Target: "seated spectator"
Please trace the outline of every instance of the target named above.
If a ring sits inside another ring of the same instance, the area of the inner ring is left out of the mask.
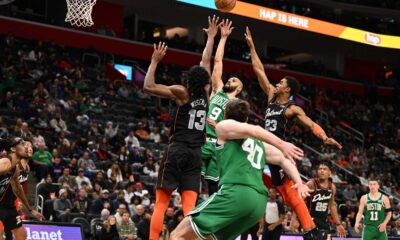
[[[57,198],[54,202],[54,210],[56,214],[57,219],[58,219],[62,222],[68,222],[70,219],[70,215],[72,207],[72,205],[69,199],[67,198],[68,194],[66,189],[60,189],[59,194],[59,198]]]
[[[0,108],[9,110],[10,111],[15,111],[15,106],[13,96],[11,91],[7,91],[5,96],[3,98],[0,103]]]
[[[117,224],[121,224],[122,220],[123,213],[128,212],[129,212],[125,204],[121,203],[118,207],[115,216],[114,214],[115,218],[116,216]],[[132,221],[130,218],[129,221]]]
[[[399,237],[400,235],[400,219],[399,219],[395,221],[395,225],[392,230],[391,233],[392,237],[393,236]]]
[[[144,190],[142,191],[143,195],[142,202],[141,204],[145,206],[147,208],[149,207],[151,203],[150,196],[148,190]]]
[[[129,209],[132,214],[135,213],[136,209],[136,206],[140,205],[142,201],[142,198],[138,196],[133,196],[131,199],[129,206]]]
[[[133,222],[137,225],[143,218],[145,213],[145,209],[144,205],[140,204],[139,204],[135,207],[135,211],[132,213],[132,217],[131,218]]]
[[[114,129],[113,124],[113,122],[109,121],[108,120],[104,133],[106,138],[111,139],[117,134],[119,127],[119,125],[117,125]]]
[[[119,233],[121,239],[124,240],[133,240],[137,238],[135,224],[131,221],[130,220],[130,216],[129,212],[125,210],[122,216],[122,219],[121,224],[117,224],[118,233]]]
[[[15,110],[18,111],[23,112],[21,113],[26,113],[29,109],[29,103],[25,98],[23,94],[20,94],[17,99],[16,99],[14,103],[15,103]]]
[[[137,232],[138,238],[143,239],[149,239],[150,228],[150,224],[151,218],[152,217],[151,213],[147,212],[145,212],[143,218],[141,218],[139,222],[136,226],[137,226]]]
[[[16,121],[14,128],[14,131],[15,133],[20,132],[23,122],[22,118],[17,118]]]
[[[110,210],[111,214],[112,213],[114,212],[114,208],[111,204],[111,200],[109,198],[110,192],[106,189],[103,190],[101,190],[100,197],[94,202],[92,212],[95,214],[100,214],[102,210],[102,209],[106,208]]]
[[[125,194],[123,190],[119,190],[117,195],[116,199],[113,200],[112,203],[115,209],[118,209],[120,205],[121,204],[125,205],[125,210],[126,208],[129,212],[130,211],[129,209],[129,205],[125,200]]]
[[[90,179],[85,176],[84,175],[84,169],[80,168],[79,168],[78,172],[78,176],[75,177],[75,178],[77,185],[78,189],[81,189],[81,186],[82,182],[86,182],[88,184],[88,188],[90,189],[94,189],[93,188],[91,184]]]
[[[33,96],[36,103],[41,104],[45,103],[45,102],[49,97],[50,96],[49,93],[44,87],[43,83],[39,82],[36,88],[33,92]]]
[[[37,179],[41,180],[42,179],[46,177],[50,172],[52,164],[53,158],[53,157],[49,151],[45,150],[45,146],[42,144],[40,144],[37,151],[32,155],[33,164],[35,167],[36,175]]]
[[[63,175],[58,179],[58,183],[63,184],[64,182],[68,183],[69,186],[75,191],[77,189],[77,185],[76,181],[75,176],[71,176],[70,173],[70,168],[67,166],[65,166],[63,170]]]
[[[107,145],[103,143],[100,143],[100,147],[99,148],[96,152],[97,161],[100,162],[98,161],[102,162],[100,161],[106,161],[111,159],[111,152],[107,149]]]
[[[18,136],[25,139],[26,138],[31,138],[32,136],[32,134],[30,130],[29,129],[28,123],[27,122],[23,122],[21,126],[20,131],[16,132],[13,133],[15,134],[13,135]]]
[[[135,136],[133,131],[130,131],[128,135],[125,139],[125,143],[128,148],[132,146],[136,148],[139,148],[140,147],[140,143],[137,137]]]
[[[44,145],[45,149],[46,147],[47,149],[44,137],[41,134],[41,133],[40,129],[36,129],[34,132],[33,139],[33,144],[35,148],[38,148],[39,145]]]
[[[103,223],[102,233],[100,235],[100,240],[120,240],[119,232],[118,232],[116,220],[115,216],[109,216],[107,220]]]
[[[60,133],[62,131],[68,133],[69,133],[67,126],[64,120],[61,119],[61,115],[60,113],[56,113],[54,116],[54,117],[50,122],[50,126],[58,133]]]
[[[152,156],[149,156],[146,163],[143,168],[143,174],[149,176],[153,181],[157,179],[158,173],[158,169],[156,169],[156,167],[154,163],[153,158]]]
[[[353,189],[352,184],[348,184],[344,190],[343,191],[343,196],[345,200],[348,200],[353,202],[357,202],[357,195],[355,190]]]
[[[117,92],[118,96],[122,97],[123,98],[128,98],[130,94],[130,92],[128,88],[127,88],[125,84],[122,84],[119,88]]]
[[[4,117],[0,116],[0,133],[1,135],[6,134],[6,135],[8,134],[8,130],[4,123],[3,118]]]
[[[173,219],[168,221],[167,226],[169,232],[172,232],[184,218],[184,215],[182,210],[179,210],[175,212],[174,215]]]
[[[153,127],[153,128],[149,136],[149,140],[155,143],[160,143],[161,139],[161,135],[160,135],[158,127]]]
[[[39,190],[38,194],[42,196],[44,199],[44,201],[49,200],[54,200],[58,195],[59,190],[59,186],[54,184],[53,185],[53,181],[51,175],[48,175],[45,180],[45,184]]]
[[[134,195],[134,187],[133,183],[130,182],[129,181],[125,187],[124,194],[125,194],[124,197],[126,202],[129,203],[130,203],[132,198]]]
[[[87,167],[83,169],[85,170],[89,170],[87,171],[92,172],[96,170],[97,168],[94,161],[90,157],[90,153],[87,151],[85,151],[82,156],[78,161],[78,166],[81,166],[82,162],[84,162],[86,166]]]
[[[109,169],[107,171],[107,175],[110,179],[112,174],[113,175],[116,177],[116,182],[118,183],[123,181],[122,173],[117,163],[113,163]]]
[[[58,181],[58,179],[62,176],[63,172],[63,168],[64,168],[62,163],[60,157],[55,157],[52,164],[52,174],[51,174],[54,180]]]
[[[106,221],[109,217],[110,215],[110,211],[108,209],[104,209],[101,211],[100,218],[102,221]]]
[[[84,189],[80,189],[78,195],[77,199],[74,202],[72,212],[76,213],[80,213],[81,215],[86,216],[87,214],[91,209],[92,202],[88,199],[86,190]]]
[[[103,171],[99,171],[95,176],[95,178],[92,183],[92,184],[94,187],[96,183],[97,184],[103,189],[107,189],[107,182]]]

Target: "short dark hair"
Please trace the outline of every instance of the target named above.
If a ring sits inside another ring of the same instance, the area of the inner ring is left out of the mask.
[[[250,106],[248,102],[244,100],[238,99],[231,99],[226,106],[225,111],[225,119],[232,119],[241,122],[246,122],[249,116],[250,112]]]
[[[196,65],[192,67],[191,67],[189,71],[187,73],[187,81],[188,89],[190,96],[194,97],[198,97],[205,96],[206,92],[204,88],[208,83],[209,85],[210,76],[207,70],[200,66]]]
[[[326,161],[321,161],[318,165],[318,169],[320,165],[321,166],[322,165],[328,167],[329,170],[333,169],[332,168],[332,166],[330,162]]]
[[[300,85],[297,79],[293,77],[289,76],[286,76],[285,78],[287,82],[287,84],[290,89],[290,93],[291,95],[295,95],[299,92],[300,88]]]
[[[377,177],[373,177],[369,179],[368,178],[368,182],[375,181],[379,184],[377,185],[380,185],[380,179],[377,178]]]
[[[17,136],[9,137],[6,136],[8,135],[3,135],[1,139],[0,137],[0,152],[4,150],[8,153],[12,150],[10,149],[16,146],[21,143],[21,140],[23,143],[23,139]]]

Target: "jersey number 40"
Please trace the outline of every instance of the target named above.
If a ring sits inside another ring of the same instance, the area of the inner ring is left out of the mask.
[[[261,169],[261,162],[263,154],[263,150],[260,146],[255,143],[254,139],[250,139],[249,137],[242,145],[242,150],[248,153],[247,159],[255,169]]]

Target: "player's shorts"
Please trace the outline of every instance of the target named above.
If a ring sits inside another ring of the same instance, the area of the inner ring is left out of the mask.
[[[362,239],[365,240],[387,240],[388,238],[386,231],[382,232],[380,232],[378,227],[377,226],[373,226],[365,225],[363,229],[362,235]]]
[[[22,220],[19,214],[15,208],[16,207],[5,206],[1,205],[3,206],[0,206],[0,220],[2,223],[4,227],[4,230],[13,230],[22,226]]]
[[[211,180],[216,182],[219,181],[219,177],[216,159],[215,150],[215,145],[216,139],[214,138],[207,138],[207,139],[206,143],[202,146],[201,150],[202,154],[202,174],[204,177],[204,179]]]
[[[210,236],[214,239],[229,240],[233,239],[249,228],[256,224],[265,212],[266,204],[268,196],[266,194],[262,194],[250,187],[243,185],[230,185],[222,185],[217,193],[215,193],[206,200],[200,204],[193,210],[188,215],[193,230],[200,239],[206,239]]]
[[[192,191],[199,192],[200,188],[201,174],[201,167],[202,163],[201,156],[201,147],[190,147],[182,143],[174,142],[169,144],[165,152],[164,157],[161,163],[158,175],[157,184],[157,188],[161,188],[174,189],[178,188],[179,191],[191,190]]]

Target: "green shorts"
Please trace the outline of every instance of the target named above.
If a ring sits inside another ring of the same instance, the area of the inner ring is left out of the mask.
[[[373,226],[365,225],[362,234],[362,239],[365,240],[387,240],[388,238],[386,231],[382,232],[380,232],[378,227],[377,226]]]
[[[266,205],[268,196],[258,192],[254,189],[244,185],[230,185],[222,185],[217,193],[215,193],[189,213],[188,217],[190,218],[191,225],[197,236],[201,239],[207,239],[210,235],[213,239],[228,240],[234,239],[243,232],[253,226],[258,222],[265,212]]]
[[[201,150],[202,152],[202,174],[204,177],[204,179],[206,179],[214,181],[219,181],[219,177],[215,153],[215,142],[212,142],[208,141],[202,146]]]

